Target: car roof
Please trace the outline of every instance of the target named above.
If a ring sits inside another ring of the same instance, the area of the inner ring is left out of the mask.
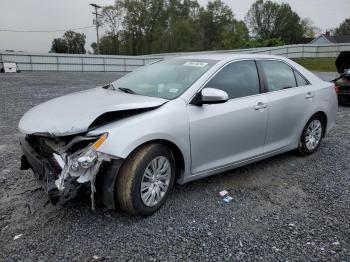
[[[201,59],[212,60],[223,61],[241,59],[280,59],[285,60],[286,58],[281,56],[262,54],[240,54],[220,53],[214,53],[216,54],[210,53],[203,53],[199,54],[195,54],[187,55],[176,56],[176,58],[187,59]]]

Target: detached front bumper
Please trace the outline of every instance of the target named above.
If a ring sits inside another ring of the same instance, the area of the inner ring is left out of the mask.
[[[35,175],[41,183],[43,187],[47,193],[52,204],[56,204],[60,199],[60,193],[55,184],[55,180],[57,179],[59,172],[53,168],[49,161],[36,152],[26,139],[22,138],[20,141],[21,149],[23,153],[21,160],[21,165],[20,169],[23,170],[32,169]]]
[[[46,192],[47,193],[51,203],[55,205],[59,202],[63,204],[76,197],[80,193],[82,188],[90,189],[84,184],[78,183],[74,177],[69,177],[67,181],[65,181],[65,187],[63,191],[58,190],[55,182],[59,177],[61,170],[56,167],[52,163],[53,159],[50,161],[38,153],[27,140],[26,138],[21,138],[20,144],[23,154],[21,158],[21,165],[20,169],[23,170],[32,169],[35,175],[41,183]],[[115,191],[114,186],[120,168],[123,162],[123,159],[113,159],[113,161],[103,163],[99,171],[95,181],[96,191],[96,197],[97,201],[103,203],[108,209],[115,209],[116,206],[114,192]]]

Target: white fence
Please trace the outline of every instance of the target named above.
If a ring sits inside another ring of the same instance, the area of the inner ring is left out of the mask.
[[[289,45],[274,47],[253,48],[249,49],[222,50],[218,51],[206,51],[196,52],[174,53],[169,53],[157,54],[157,57],[167,57],[177,55],[181,55],[211,53],[225,53],[229,54],[244,53],[254,54],[255,53],[265,54],[276,55],[282,56],[290,58],[301,58],[324,57],[337,57],[341,51],[350,51],[350,42],[345,44],[319,45],[306,44],[298,45]],[[146,57],[152,57],[152,55],[147,55]]]
[[[129,72],[139,67],[157,60],[162,59],[157,57],[125,56],[90,55],[62,54],[51,54],[15,52],[0,52],[0,69],[2,62],[13,62],[17,63],[17,66],[20,71],[69,71],[92,72]]]
[[[350,44],[317,45],[306,44],[302,45],[291,45],[276,47],[271,47],[248,49],[227,50],[183,53],[171,53],[151,55],[141,56],[119,56],[97,55],[84,55],[62,54],[43,54],[15,52],[0,52],[0,66],[4,62],[16,62],[19,70],[24,71],[70,71],[93,72],[127,72],[132,71],[137,68],[144,65],[169,56],[208,53],[225,53],[229,54],[240,53],[258,53],[284,56],[290,58],[317,57],[336,57],[340,51],[350,51]]]

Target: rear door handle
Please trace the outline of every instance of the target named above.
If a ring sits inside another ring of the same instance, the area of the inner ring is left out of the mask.
[[[305,97],[306,99],[310,99],[314,97],[314,95],[310,92],[308,92]]]
[[[262,102],[258,102],[256,106],[254,108],[255,110],[259,110],[267,108],[267,104]]]

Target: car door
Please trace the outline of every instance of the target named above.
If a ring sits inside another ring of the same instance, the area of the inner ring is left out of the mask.
[[[188,105],[188,111],[190,122],[190,130],[191,152],[192,164],[191,168],[193,174],[199,173],[226,166],[236,162],[243,161],[262,154],[268,115],[266,108],[267,99],[265,94],[261,94],[259,78],[255,61],[253,60],[242,60],[240,61],[232,62],[223,67],[219,72],[210,79],[204,87],[209,87],[223,90],[228,93],[230,99],[226,102],[221,104]]]
[[[269,116],[264,152],[268,153],[286,148],[291,149],[297,146],[298,139],[302,129],[311,113],[314,101],[314,92],[308,81],[298,72],[285,62],[277,60],[259,60],[258,63],[263,73],[265,81]]]

